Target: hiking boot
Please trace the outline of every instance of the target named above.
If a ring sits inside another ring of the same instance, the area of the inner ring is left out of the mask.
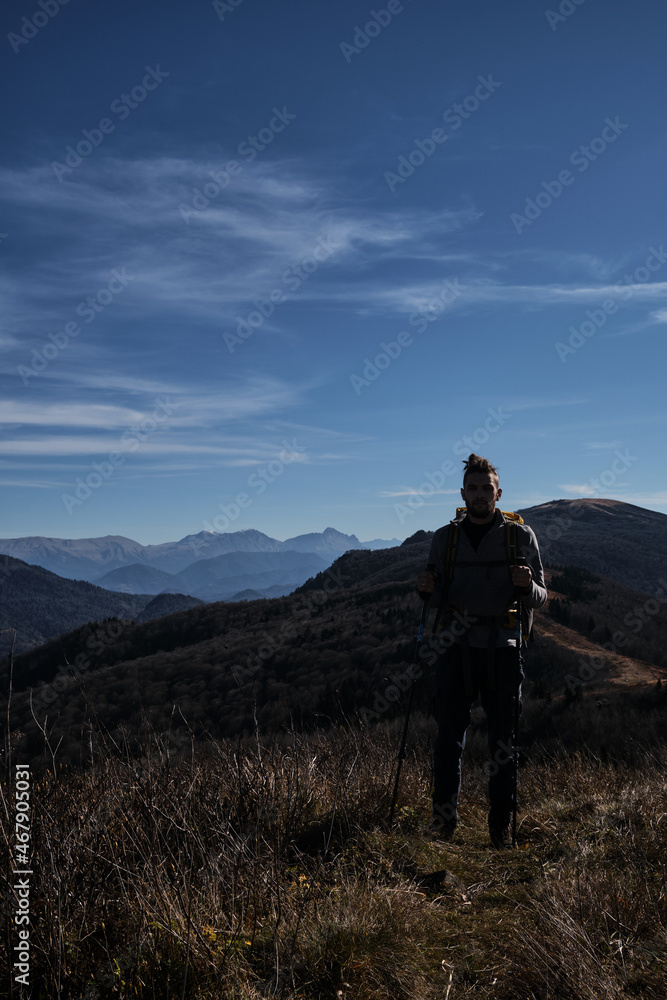
[[[491,846],[496,849],[511,849],[513,846],[511,832],[511,817],[505,811],[499,812],[492,809],[489,813],[488,822]]]
[[[457,826],[457,822],[456,818],[452,819],[445,819],[435,813],[429,827],[429,833],[432,838],[444,841],[448,841],[452,839]]]
[[[512,849],[513,846],[510,827],[508,823],[506,826],[494,825],[489,827],[491,846],[495,849]]]
[[[451,841],[457,827],[455,822],[444,823],[438,819],[433,819],[429,827],[429,836],[433,839],[444,841]]]

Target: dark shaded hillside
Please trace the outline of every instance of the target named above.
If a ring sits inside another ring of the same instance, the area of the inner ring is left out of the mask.
[[[318,555],[311,552],[301,552],[286,550],[278,552],[231,552],[209,559],[202,559],[176,575],[172,581],[172,587],[205,600],[214,601],[224,600],[245,589],[261,589],[279,585],[295,586],[303,581],[309,573],[326,566],[327,562]]]
[[[351,551],[321,575],[321,589],[308,585],[289,597],[236,604],[210,604],[144,624],[112,622],[89,626],[16,659],[12,725],[25,733],[25,753],[38,754],[43,741],[30,714],[28,685],[33,685],[33,705],[41,724],[46,717],[54,739],[64,736],[63,753],[76,755],[82,720],[95,717],[120,739],[121,730],[138,731],[144,713],[159,726],[176,707],[198,735],[232,736],[253,730],[255,717],[263,733],[273,733],[291,725],[309,728],[348,718],[371,724],[400,712],[409,677],[421,604],[414,590],[413,564],[423,566],[424,540],[383,552]],[[561,590],[550,607],[536,617],[538,640],[530,654],[525,736],[555,739],[560,731],[576,732],[582,716],[577,706],[589,686],[594,691],[612,671],[631,669],[633,685],[655,684],[655,671],[662,667],[667,640],[662,604],[612,582],[597,579],[578,603]],[[417,686],[415,708],[427,713],[431,706],[429,632],[423,647],[425,677]],[[622,656],[609,656],[603,645],[623,629]],[[593,682],[581,675],[582,663],[603,662],[592,670]],[[632,624],[638,607],[644,618],[637,631]],[[572,688],[566,677],[583,678]],[[571,719],[565,727],[563,712]]]
[[[544,564],[578,566],[651,595],[660,585],[660,577],[667,581],[667,515],[615,500],[586,498],[578,500],[558,500],[520,511],[525,520],[536,532]]]
[[[252,731],[256,719],[263,733],[274,733],[292,725],[309,728],[348,718],[371,724],[396,714],[407,689],[421,604],[413,586],[417,573],[425,566],[431,535],[420,531],[400,546],[384,550],[351,550],[292,594],[278,599],[208,604],[142,624],[114,621],[85,626],[15,660],[12,725],[24,732],[30,754],[38,752],[42,739],[29,707],[30,687],[38,720],[48,719],[54,739],[64,737],[63,752],[75,754],[83,719],[94,717],[120,738],[122,728],[137,731],[145,714],[158,724],[177,708],[198,735],[233,736]],[[559,733],[597,732],[596,723],[584,713],[587,692],[615,701],[652,688],[665,672],[667,587],[644,593],[583,569],[548,570],[547,583],[554,577],[549,605],[536,616],[537,641],[530,653],[525,720],[525,738],[555,739]],[[598,501],[583,501],[583,515],[591,514],[591,545],[580,544],[578,555],[583,561],[594,551],[601,518],[617,517],[624,525],[625,505],[600,513]],[[430,666],[435,660],[427,631],[422,652],[426,677],[417,686],[415,708],[428,713],[431,703]],[[0,669],[6,691],[7,662]]]
[[[98,585],[107,586],[114,590],[132,594],[141,593],[157,594],[167,592],[188,595],[207,601],[229,600],[234,594],[246,589],[255,589],[261,592],[273,586],[283,587],[282,593],[288,593],[311,573],[328,565],[328,561],[311,552],[283,551],[251,551],[241,550],[224,553],[211,558],[200,558],[178,573],[170,574],[142,564],[135,564],[111,571],[97,581]]]
[[[32,566],[8,556],[0,556],[0,629],[15,628],[17,633],[15,651],[19,652],[44,642],[70,628],[77,627],[92,620],[101,620],[113,616],[128,618],[135,618],[151,599],[151,595],[128,595],[111,592],[89,583],[62,578],[38,566]],[[11,635],[5,633],[0,636],[0,653],[6,655],[11,646]]]
[[[576,501],[557,501],[524,510],[523,516],[536,532],[546,566],[578,566],[653,596],[667,579],[667,516],[617,501],[588,499]],[[16,627],[18,653],[85,622],[114,617],[136,619],[153,595],[110,592],[89,583],[64,579],[8,556],[0,566],[0,599],[2,603],[0,627]],[[198,562],[177,576],[158,575],[158,584],[170,581],[169,592],[197,586],[197,597],[207,601],[233,600],[247,590],[270,596],[298,585],[320,560],[313,553],[244,551],[228,553]],[[342,590],[393,583],[410,583],[426,564],[432,533],[419,531],[395,548],[372,550],[351,548],[330,567],[307,580],[296,592],[303,595],[322,589]],[[137,590],[146,573],[153,579],[155,570],[137,564],[129,570],[139,575],[124,581],[125,568],[110,575]],[[10,635],[0,635],[0,655],[10,648]],[[193,606],[183,600],[165,605],[169,611]],[[16,583],[4,588],[3,582],[16,574]],[[220,573],[227,574],[227,580],[219,580]],[[223,544],[216,534],[215,544]],[[229,545],[233,539],[221,539]],[[15,573],[22,566],[22,576]]]
[[[109,571],[95,581],[97,585],[116,591],[133,594],[139,593],[146,594],[157,594],[173,585],[175,581],[174,575],[140,563],[135,563]]]
[[[543,563],[549,566],[577,566],[649,595],[667,584],[667,515],[615,500],[585,498],[577,500],[559,500],[518,511],[524,520],[536,533]],[[425,566],[433,533],[421,530],[405,540],[400,547],[391,550],[349,551],[333,565],[346,568],[356,583],[383,582],[388,568],[392,580],[410,579]],[[304,584],[302,591],[322,587],[325,575],[319,574]],[[455,510],[453,505],[449,514],[454,518]]]
[[[368,586],[388,582],[401,582],[413,584],[418,574],[425,566],[433,533],[420,531],[415,535],[405,540],[401,545],[390,549],[370,550],[350,550],[342,556],[328,569],[311,578],[293,593],[302,593],[331,588],[333,583],[344,588]]]
[[[151,600],[137,617],[137,621],[141,623],[164,617],[180,611],[185,611],[202,605],[204,603],[197,598],[186,595],[171,593],[164,593],[157,595]]]

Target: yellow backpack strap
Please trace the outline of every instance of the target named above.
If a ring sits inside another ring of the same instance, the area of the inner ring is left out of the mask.
[[[448,526],[447,539],[445,549],[445,566],[444,564],[446,584],[443,593],[442,599],[436,613],[431,632],[436,633],[441,618],[447,604],[447,600],[449,585],[453,577],[456,557],[460,533],[459,525],[454,522],[450,522]]]
[[[501,512],[506,520],[514,521],[520,524],[524,523],[523,519],[519,513],[513,512],[501,511]],[[456,507],[456,515],[458,518],[462,514],[466,512],[467,508],[465,506],[461,507]]]
[[[517,564],[517,558],[520,554],[519,547],[519,539],[518,524],[524,524],[523,518],[518,513],[501,511],[505,518],[506,540],[506,546],[508,566]]]
[[[445,554],[445,572],[447,580],[451,581],[453,577],[456,553],[458,547],[460,527],[456,522],[451,522],[448,528],[448,533]]]
[[[519,553],[518,544],[518,537],[517,522],[513,520],[507,520],[505,525],[506,533],[506,549],[507,553],[508,567],[516,564]]]
[[[517,524],[524,523],[520,515],[508,515],[504,515],[509,518],[506,522],[506,540],[508,567],[517,564],[517,558],[520,554],[519,545],[519,534]],[[533,614],[532,610],[527,608],[525,604],[521,603],[522,627],[522,639],[524,644],[534,641]]]

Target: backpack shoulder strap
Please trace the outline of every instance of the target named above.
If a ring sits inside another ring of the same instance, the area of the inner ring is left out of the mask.
[[[517,522],[513,520],[507,520],[505,525],[506,543],[506,548],[508,567],[516,564],[517,558],[519,555],[519,544]]]
[[[506,546],[508,567],[516,564],[517,557],[520,555],[518,524],[524,524],[523,519],[517,514],[508,514],[504,512],[506,519]],[[522,617],[523,639],[524,643],[530,642],[534,642],[533,613],[532,609],[528,608],[522,602]]]
[[[449,589],[449,585],[453,577],[457,551],[460,537],[460,525],[453,520],[447,527],[447,536],[445,544],[445,554],[444,565],[445,585],[442,599],[436,613],[431,632],[435,633],[447,603],[447,598]]]
[[[454,522],[450,522],[448,526],[448,531],[445,552],[445,574],[448,582],[452,581],[460,536],[460,527],[458,523]]]

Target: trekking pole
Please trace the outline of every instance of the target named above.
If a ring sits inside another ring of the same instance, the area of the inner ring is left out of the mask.
[[[389,825],[392,825],[397,796],[402,762],[405,758],[405,747],[416,678],[414,668],[411,679],[400,747],[397,760],[397,767],[389,818]],[[425,599],[423,604],[421,617],[412,666],[417,665],[426,620],[429,600]]]
[[[516,592],[517,603],[516,636],[517,654],[516,673],[516,680],[514,696],[514,713],[512,747],[513,751],[514,779],[512,807],[512,847],[516,849],[517,808],[518,792],[518,779],[519,759],[518,736],[522,658],[522,602],[518,588]],[[525,566],[527,562],[526,556],[516,557],[516,565]]]

